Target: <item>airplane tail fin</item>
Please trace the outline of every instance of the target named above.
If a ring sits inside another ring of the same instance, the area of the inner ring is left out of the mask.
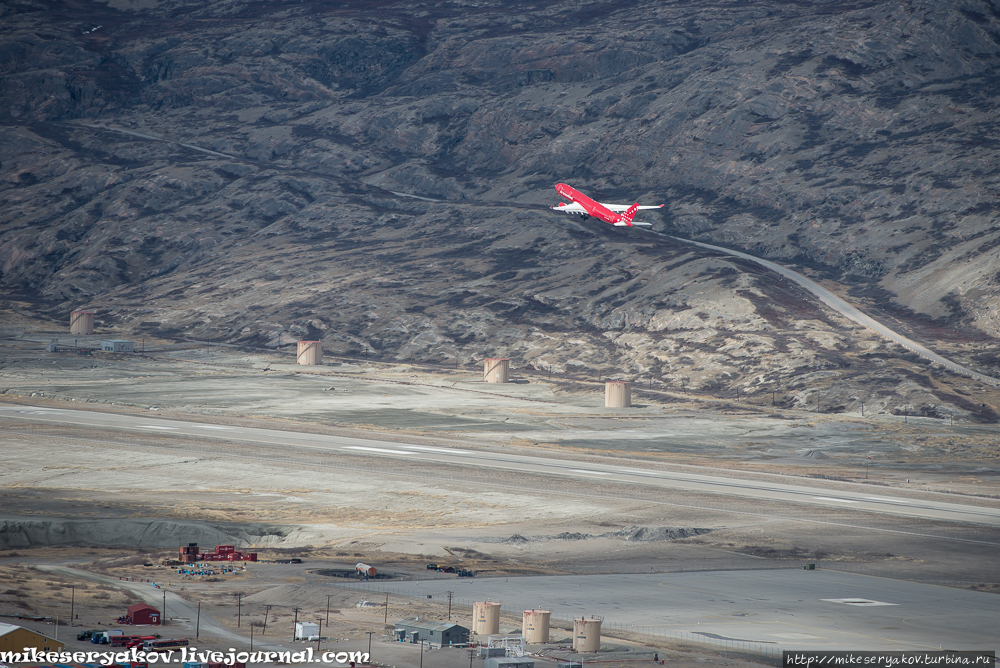
[[[634,203],[630,208],[623,213],[621,219],[630,225],[639,207],[639,203]]]

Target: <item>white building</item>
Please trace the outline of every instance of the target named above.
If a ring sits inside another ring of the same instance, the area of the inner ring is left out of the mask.
[[[307,639],[319,636],[319,626],[317,623],[305,622],[295,622],[295,633],[294,635],[295,639]]]
[[[122,340],[101,340],[101,350],[111,352],[134,352],[134,344],[132,341]]]

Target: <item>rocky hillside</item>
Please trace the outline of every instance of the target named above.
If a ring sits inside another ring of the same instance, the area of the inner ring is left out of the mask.
[[[740,261],[718,257],[646,231],[622,230],[549,212],[555,181],[567,181],[605,201],[668,203],[663,211],[644,214],[657,231],[741,248],[837,283],[852,300],[940,350],[988,373],[1000,373],[992,337],[1000,335],[1000,249],[997,98],[1000,91],[1000,5],[983,0],[948,2],[591,2],[405,2],[282,2],[115,0],[106,5],[75,0],[13,0],[0,7],[0,280],[4,292],[62,320],[71,307],[94,306],[105,327],[163,336],[274,346],[313,336],[338,353],[439,361],[508,353],[520,364],[650,377],[671,388],[718,392],[788,390],[792,402],[808,406],[821,386],[828,409],[851,407],[874,394],[890,410],[982,412],[946,375],[915,363],[817,305],[801,290]]]

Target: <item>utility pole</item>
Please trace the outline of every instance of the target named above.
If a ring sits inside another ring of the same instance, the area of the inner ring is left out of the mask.
[[[323,620],[318,618],[318,623],[319,629],[317,637],[317,646],[316,650],[318,654],[321,647],[322,636],[322,632]]]
[[[385,610],[385,614],[384,623],[387,624],[388,603],[389,594],[386,592]]]
[[[233,594],[237,599],[238,605],[238,620],[237,618],[238,624],[239,629],[241,625],[241,599],[244,594],[243,592],[237,592]]]
[[[775,407],[775,397],[776,393],[773,389],[772,391],[772,407]]]
[[[72,627],[75,618],[74,614],[75,602],[75,586],[71,586],[71,608],[70,623]]]
[[[448,602],[448,620],[451,621],[452,599],[453,595],[453,591],[449,591],[447,592]]]
[[[292,640],[294,641],[295,639],[295,631],[297,623],[297,617],[298,613],[301,609],[297,607],[293,609],[295,614],[294,616],[293,627],[293,636]]]
[[[165,599],[166,590],[164,588],[163,593],[163,598],[161,618],[160,617],[161,626],[165,626],[167,619],[167,613]]]
[[[866,462],[866,479],[868,479],[868,472],[871,461],[871,456],[868,456]]]
[[[374,632],[370,631],[369,632],[365,632],[369,635],[368,647],[368,663],[370,663],[371,655],[371,649],[372,637],[374,633]]]
[[[252,654],[253,650],[253,622],[251,617],[250,628],[250,648],[249,650]]]
[[[864,403],[865,402],[861,401],[861,416],[864,417]]]
[[[196,640],[198,640],[200,635],[200,616],[201,602],[198,603],[196,622]]]
[[[420,639],[420,668],[422,668],[422,664],[423,648],[424,641]]]
[[[327,626],[329,626],[329,617],[330,603],[330,599],[332,595],[327,595],[326,619],[326,621]]]
[[[262,631],[262,635],[266,634],[266,627],[268,616],[269,610],[270,610],[272,606],[270,605],[265,605],[265,615],[263,627]]]

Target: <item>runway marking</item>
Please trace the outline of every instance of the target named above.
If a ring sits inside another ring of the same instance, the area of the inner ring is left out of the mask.
[[[344,446],[343,449],[350,450],[364,451],[382,453],[400,455],[412,455],[417,453],[400,450],[395,450],[380,448],[360,446]]]
[[[906,500],[889,498],[883,497],[878,497],[870,496],[864,498],[874,501],[900,504],[907,505],[912,502]]]
[[[145,429],[162,430],[176,430],[179,428],[173,427],[153,425],[140,425],[137,427]]]
[[[579,469],[571,469],[571,472],[574,472],[595,475],[600,475],[604,476],[609,475],[613,474],[608,472],[595,471]]]
[[[796,624],[791,622],[776,620],[776,623],[783,626],[806,629],[819,633],[826,632],[846,636],[855,636],[888,643],[894,643],[928,649],[938,649],[930,645],[926,645],[911,641],[897,639],[851,631],[812,627],[804,624]]]
[[[659,472],[628,469],[622,469],[621,471],[622,473],[643,475],[654,476],[660,476]]]
[[[193,425],[197,428],[217,430],[230,430],[234,428],[226,426],[206,425]]]
[[[858,503],[854,500],[843,499],[830,497],[824,497],[816,496],[812,498],[817,500],[830,501],[844,503]]]
[[[457,449],[437,448],[428,446],[406,445],[401,445],[402,448],[423,451],[444,453],[451,454],[457,453],[462,454],[473,454],[472,451]]]
[[[831,602],[848,605],[863,607],[888,606],[896,606],[897,604],[866,599],[858,598],[838,598],[836,599],[819,599],[823,601]]]

